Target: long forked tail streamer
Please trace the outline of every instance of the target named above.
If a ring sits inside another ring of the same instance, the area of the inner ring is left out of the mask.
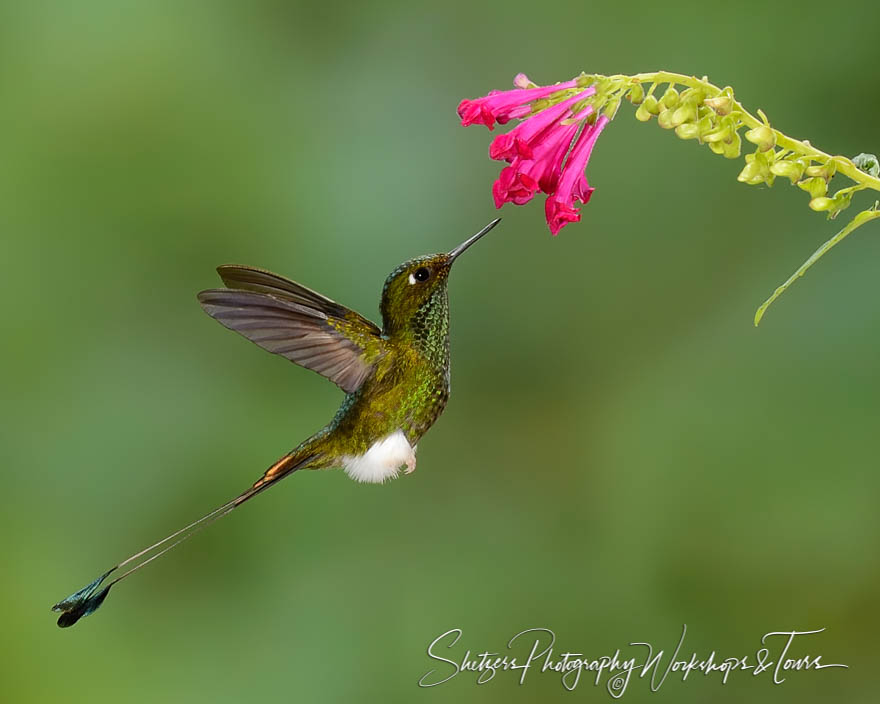
[[[103,603],[111,587],[172,549],[212,523],[221,518],[289,474],[304,467],[314,456],[302,457],[292,453],[276,461],[253,486],[238,496],[195,521],[131,556],[108,570],[88,585],[55,604],[51,610],[61,613],[57,621],[59,627],[65,628],[73,625],[83,617],[95,612]],[[100,587],[110,575],[132,563],[135,564],[104,586]]]

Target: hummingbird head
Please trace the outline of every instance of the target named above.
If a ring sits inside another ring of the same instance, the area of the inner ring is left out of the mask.
[[[410,328],[435,327],[448,318],[447,288],[448,276],[453,263],[463,252],[500,222],[498,218],[449,252],[418,257],[403,263],[390,273],[385,282],[380,305],[385,334],[389,334]]]

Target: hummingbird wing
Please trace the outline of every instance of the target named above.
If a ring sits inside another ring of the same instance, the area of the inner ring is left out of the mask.
[[[380,328],[361,315],[304,286],[268,271],[244,266],[224,265],[217,269],[228,289],[209,289],[199,293],[198,298],[204,310],[224,326],[237,332],[266,350],[282,356],[331,380],[348,393],[355,391],[369,374],[377,361],[386,351]]]

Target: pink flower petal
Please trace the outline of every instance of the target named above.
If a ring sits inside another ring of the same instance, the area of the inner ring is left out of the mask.
[[[487,96],[473,100],[462,100],[458,107],[458,113],[463,126],[468,126],[472,124],[484,124],[492,130],[495,120],[502,124],[513,118],[524,117],[531,111],[526,103],[546,97],[560,91],[576,87],[577,81],[573,80],[555,85],[506,91],[491,91]]]
[[[560,197],[566,198],[570,201],[577,199],[586,203],[593,190],[586,181],[584,174],[585,169],[596,141],[609,120],[606,116],[602,114],[597,120],[595,125],[585,125],[572,150],[566,162],[559,182],[558,191]]]
[[[498,179],[493,183],[492,192],[496,208],[500,208],[505,202],[512,202],[517,205],[521,205],[531,200],[538,189],[538,184],[532,177],[518,169],[518,164],[503,168]]]
[[[508,133],[496,137],[490,145],[489,153],[492,159],[510,161],[517,156],[525,158],[531,158],[528,154],[534,147],[533,142],[546,137],[548,131],[562,126],[559,121],[570,116],[570,108],[577,102],[595,93],[595,86],[589,88],[555,105],[540,112],[524,121]],[[593,109],[589,107],[580,114],[585,117]]]
[[[554,196],[548,196],[545,205],[545,216],[552,235],[557,235],[561,228],[571,222],[579,222],[581,217],[579,211],[563,202]]]

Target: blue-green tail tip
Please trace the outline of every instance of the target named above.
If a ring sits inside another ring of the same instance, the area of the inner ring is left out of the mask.
[[[64,628],[72,626],[83,617],[91,614],[101,606],[114,582],[101,589],[98,588],[116,568],[114,567],[83,588],[59,602],[52,607],[53,611],[62,612],[57,621],[58,626]]]

